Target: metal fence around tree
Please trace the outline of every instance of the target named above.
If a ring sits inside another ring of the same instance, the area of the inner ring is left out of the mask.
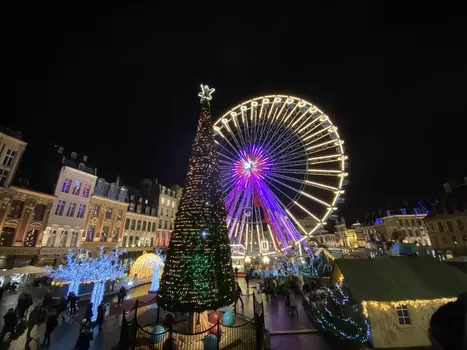
[[[255,350],[263,349],[264,337],[264,308],[261,300],[253,293],[253,302],[254,316],[252,319],[244,318],[236,318],[245,322],[231,326],[227,326],[220,321],[207,330],[193,334],[184,333],[177,331],[171,327],[167,329],[156,328],[156,326],[161,324],[160,311],[158,308],[156,320],[144,326],[138,323],[138,307],[145,306],[137,301],[133,309],[123,313],[122,317],[121,332],[119,346],[120,349],[150,350],[203,350],[205,339],[211,334],[216,335],[211,340],[211,344],[210,349],[223,350]]]

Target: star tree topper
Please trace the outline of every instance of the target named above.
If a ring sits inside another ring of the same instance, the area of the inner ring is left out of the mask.
[[[198,95],[200,98],[200,103],[203,103],[205,99],[208,103],[211,99],[212,101],[212,93],[216,92],[214,88],[211,89],[206,85],[201,84],[201,91]]]

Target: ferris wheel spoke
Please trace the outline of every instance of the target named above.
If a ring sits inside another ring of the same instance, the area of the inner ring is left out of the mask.
[[[347,156],[343,156],[340,154],[334,154],[332,155],[327,156],[313,157],[308,159],[308,164],[313,165],[323,164],[328,163],[341,163],[348,158]]]
[[[223,159],[231,162],[235,162],[236,160],[236,155],[234,154],[224,146],[222,144],[218,143],[217,144],[226,152],[221,152],[220,151],[219,156],[225,158]]]
[[[312,154],[323,151],[328,149],[337,148],[343,144],[344,142],[340,140],[328,140],[330,141],[325,141],[321,143],[314,145],[309,146],[305,145],[307,153]]]

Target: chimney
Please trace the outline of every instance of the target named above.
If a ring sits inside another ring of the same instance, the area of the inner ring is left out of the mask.
[[[71,158],[72,160],[76,160],[77,156],[77,153],[75,152],[71,152]]]
[[[62,146],[59,146],[58,149],[58,153],[61,154],[63,153],[64,149]]]
[[[88,156],[87,155],[83,155],[83,162],[87,162],[88,158]]]
[[[450,193],[452,192],[452,188],[450,182],[447,182],[443,184],[443,185],[445,192],[446,193]]]

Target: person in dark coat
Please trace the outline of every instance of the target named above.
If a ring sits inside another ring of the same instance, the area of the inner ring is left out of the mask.
[[[13,333],[14,330],[18,320],[17,319],[17,314],[12,307],[11,307],[3,317],[4,319],[4,324],[0,337],[0,343],[4,338],[7,333]]]
[[[93,316],[93,303],[89,303],[87,309],[85,313],[85,320],[86,320],[85,324],[86,326],[90,326],[91,324],[91,320]]]
[[[90,344],[93,339],[93,334],[91,331],[90,327],[85,326],[80,332],[79,337],[75,346],[74,350],[88,350],[90,346]]]
[[[16,308],[20,321],[21,320],[25,317],[25,314],[28,306],[27,305],[27,298],[25,293],[21,293],[19,297],[18,296],[18,300]]]
[[[0,302],[2,300],[3,294],[5,290],[6,289],[2,286],[0,286]]]
[[[245,279],[247,286],[247,290],[249,287],[249,285],[250,275],[248,271],[245,275]]]
[[[102,325],[104,321],[105,317],[106,307],[104,302],[103,300],[99,306],[98,305],[97,314],[96,325],[98,325],[100,330],[102,329]]]
[[[123,301],[125,297],[127,294],[126,290],[124,286],[121,286],[121,287],[118,294],[118,301],[117,306],[120,306],[118,305],[123,304]]]
[[[66,298],[64,297],[63,296],[60,300],[60,302],[57,309],[57,318],[61,318],[61,322],[64,322],[65,320],[65,315],[67,308],[68,302]]]
[[[242,298],[242,291],[240,286],[238,282],[236,285],[236,297],[234,305],[235,310],[238,300],[240,300],[242,306],[242,310],[244,308],[244,304]]]
[[[42,344],[45,348],[45,346],[50,346],[50,337],[52,333],[58,324],[57,317],[57,315],[51,315],[48,319],[46,324],[46,328],[44,340]]]
[[[70,297],[70,315],[76,315],[76,308],[78,300],[78,297],[74,294],[76,293],[72,293],[72,295]]]

